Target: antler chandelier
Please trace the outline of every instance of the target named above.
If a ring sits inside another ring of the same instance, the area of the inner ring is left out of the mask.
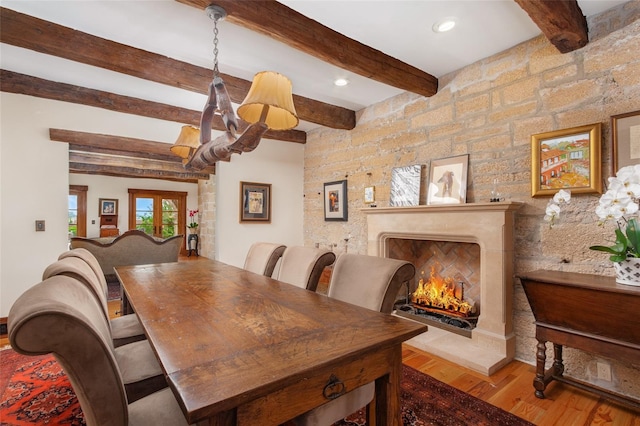
[[[286,130],[296,127],[299,121],[293,103],[291,82],[288,78],[276,72],[270,71],[259,72],[255,75],[248,94],[238,109],[238,114],[240,118],[250,124],[242,134],[238,134],[238,121],[234,112],[230,97],[218,70],[218,32],[217,23],[227,16],[225,9],[215,5],[210,5],[204,10],[214,22],[214,57],[213,80],[209,85],[207,101],[202,112],[199,130],[192,126],[184,126],[175,144],[170,148],[173,153],[183,158],[183,163],[187,169],[200,170],[213,165],[218,161],[229,161],[232,155],[255,150],[266,130]],[[215,114],[221,115],[226,130],[222,135],[212,140],[210,135]]]

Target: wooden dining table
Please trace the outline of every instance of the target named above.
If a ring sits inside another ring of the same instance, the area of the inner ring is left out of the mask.
[[[214,260],[201,259],[197,261],[116,267],[116,273],[163,369],[168,382],[189,423],[205,421],[212,425],[278,425],[327,402],[333,397],[375,380],[375,425],[401,425],[399,390],[402,372],[402,342],[427,330],[424,324],[359,307]],[[367,292],[366,282],[353,282]]]

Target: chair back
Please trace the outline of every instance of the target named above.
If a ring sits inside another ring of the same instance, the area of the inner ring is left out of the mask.
[[[104,319],[100,305],[90,290],[73,278],[66,276],[53,276],[29,289],[20,296],[13,305],[8,315],[8,331],[10,344],[16,352],[26,355],[38,355],[53,353],[68,377],[80,403],[87,425],[108,425],[119,426],[128,424],[128,411],[126,394],[117,363],[109,342],[111,341],[108,325]]]
[[[93,269],[82,259],[78,257],[67,257],[53,263],[46,268],[42,276],[43,281],[51,277],[58,275],[62,275],[71,277],[83,284],[90,290],[100,305],[105,320],[110,324],[109,320],[108,301],[108,289],[104,280],[104,286],[96,275]]]
[[[338,257],[333,268],[328,292],[328,296],[353,304],[385,313],[391,313],[398,293],[403,284],[413,278],[415,274],[415,266],[409,262],[394,259],[371,256],[345,253]]]
[[[96,257],[88,250],[84,248],[77,248],[75,249],[69,250],[62,253],[58,258],[58,260],[70,257],[76,257],[81,259],[87,263],[91,268],[99,279],[101,286],[107,289],[107,282],[105,276],[99,263]]]
[[[278,261],[282,256],[287,246],[281,244],[264,242],[255,242],[250,248],[247,254],[244,265],[244,269],[255,273],[271,277]]]
[[[334,253],[325,249],[313,248],[298,246],[291,246],[286,249],[283,255],[277,279],[284,282],[312,291],[316,291],[319,280],[325,267],[333,264],[336,258]]]

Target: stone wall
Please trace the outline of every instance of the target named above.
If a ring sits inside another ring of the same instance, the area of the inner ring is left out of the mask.
[[[601,122],[603,126],[602,149],[602,178],[612,175],[610,116],[640,109],[640,2],[635,0],[589,20],[597,35],[586,47],[568,54],[560,54],[543,35],[440,78],[439,92],[430,98],[404,93],[358,112],[356,129],[349,131],[322,128],[309,132],[305,152],[305,245],[336,246],[336,252],[344,252],[346,236],[350,234],[348,252],[367,253],[366,219],[359,209],[369,208],[363,201],[364,186],[374,185],[377,206],[388,206],[392,167],[418,164],[427,165],[423,184],[427,179],[431,160],[469,153],[467,203],[487,202],[495,179],[505,199],[525,202],[519,212],[516,224],[516,274],[540,268],[613,275],[612,265],[605,254],[588,250],[589,245],[607,243],[613,237],[613,227],[598,227],[594,211],[600,194],[575,195],[553,230],[543,219],[548,197],[531,198],[531,135]],[[535,345],[533,316],[520,284],[516,279],[514,304],[517,339],[516,357],[528,363],[535,363]],[[324,222],[323,217],[323,182],[348,179],[349,222]],[[633,366],[612,362],[614,382],[597,384],[639,397],[640,393],[640,364]],[[579,351],[566,349],[567,373],[596,384],[596,359]],[[639,323],[637,319],[630,319],[628,326]]]
[[[211,259],[215,259],[215,232],[216,210],[216,181],[214,175],[210,175],[209,180],[198,180],[198,191],[199,225],[199,254]]]

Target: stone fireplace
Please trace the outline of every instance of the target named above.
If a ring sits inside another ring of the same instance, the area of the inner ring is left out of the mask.
[[[511,202],[448,205],[374,208],[360,210],[367,216],[368,234],[368,255],[390,257],[391,247],[398,239],[477,244],[480,253],[479,294],[480,315],[469,338],[443,329],[429,326],[429,331],[406,342],[428,352],[487,375],[494,373],[513,359],[515,352],[515,336],[513,332],[512,306],[514,278],[513,264],[514,252],[514,216],[523,203]],[[417,270],[416,283],[421,271]]]

